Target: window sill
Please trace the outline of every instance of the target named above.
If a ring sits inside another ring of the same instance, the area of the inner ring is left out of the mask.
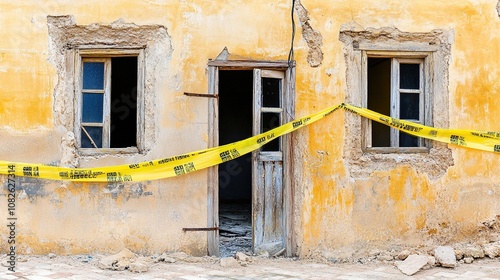
[[[430,150],[428,147],[366,147],[363,151],[364,153],[377,154],[423,154],[427,153],[428,154]]]
[[[79,148],[78,151],[79,155],[85,156],[106,155],[110,155],[131,154],[139,154],[140,152],[138,148],[136,147],[129,147],[127,148],[97,148],[99,149],[91,148]]]

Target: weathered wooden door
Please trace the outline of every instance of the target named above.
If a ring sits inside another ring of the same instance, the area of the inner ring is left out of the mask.
[[[281,137],[272,141],[253,153],[252,158],[252,202],[253,248],[254,252],[267,251],[272,255],[284,251],[285,245],[284,177],[283,138]],[[286,90],[285,81],[285,71],[254,69],[254,120],[253,131],[254,135],[267,131],[283,124],[284,120],[284,94]]]

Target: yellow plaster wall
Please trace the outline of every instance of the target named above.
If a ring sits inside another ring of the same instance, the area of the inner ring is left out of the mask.
[[[371,174],[368,178],[352,178],[339,157],[342,153],[343,123],[342,114],[338,113],[320,124],[298,133],[304,144],[306,158],[296,170],[301,170],[305,192],[302,202],[302,239],[298,242],[301,254],[306,255],[350,245],[357,242],[372,242],[380,245],[395,243],[413,245],[427,244],[429,240],[440,243],[475,240],[479,222],[494,218],[500,211],[498,184],[498,155],[459,148],[451,147],[455,164],[444,176],[430,180],[427,174],[418,172],[410,165],[402,163]],[[302,72],[298,70],[298,111],[311,109],[322,102],[327,104],[336,103],[345,97],[345,65],[341,44],[338,40],[338,31],[344,23],[358,30],[373,28],[394,27],[407,32],[428,32],[434,29],[453,30],[455,39],[451,51],[449,78],[449,103],[450,127],[499,131],[497,94],[500,89],[499,74],[500,28],[500,21],[493,1],[312,1],[301,1],[309,10],[312,23],[323,36],[325,60],[321,68]],[[297,69],[308,68],[302,56]],[[326,89],[322,95],[314,91],[315,87]],[[330,66],[336,68],[335,75],[328,75]],[[329,160],[319,151],[329,151]],[[313,164],[319,160],[320,165]]]
[[[66,131],[54,123],[53,91],[58,81],[56,69],[49,61],[49,43],[46,15],[73,15],[78,25],[109,24],[121,18],[139,25],[156,24],[165,26],[168,30],[173,50],[165,68],[167,78],[158,83],[158,126],[154,146],[148,154],[125,157],[80,158],[81,166],[130,163],[201,149],[207,146],[207,99],[185,97],[182,92],[207,92],[206,62],[227,46],[231,53],[264,60],[287,59],[290,42],[290,1],[264,1],[226,0],[214,1],[122,0],[113,2],[64,0],[42,1],[29,0],[20,2],[0,1],[0,150],[3,160],[58,163],[62,157],[61,140]],[[498,185],[499,155],[451,147],[455,164],[441,177],[432,179],[404,163],[388,167],[361,179],[352,177],[343,156],[345,125],[344,112],[339,112],[294,134],[295,202],[295,229],[299,255],[307,255],[319,250],[334,249],[357,242],[374,242],[401,239],[417,243],[441,235],[443,240],[471,238],[477,223],[500,213]],[[319,67],[313,68],[306,62],[308,47],[301,35],[301,28],[296,15],[295,58],[297,62],[296,95],[296,116],[302,116],[344,101],[346,97],[345,59],[338,33],[342,25],[349,25],[358,29],[392,27],[409,32],[428,32],[434,29],[445,29],[454,31],[449,74],[449,127],[500,131],[500,121],[497,117],[500,104],[496,94],[500,89],[500,24],[495,1],[465,0],[450,1],[370,0],[301,0],[309,14],[311,26],[322,35],[324,59]],[[33,199],[19,199],[19,239],[24,251],[34,253],[80,253],[91,250],[112,251],[126,245],[140,251],[185,250],[200,254],[206,253],[206,237],[202,234],[182,234],[180,227],[206,227],[206,172],[202,171],[184,178],[144,183],[144,189],[152,195],[134,197],[124,190],[114,197],[101,185],[91,186],[45,181]]]

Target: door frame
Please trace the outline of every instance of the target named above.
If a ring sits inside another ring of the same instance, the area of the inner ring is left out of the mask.
[[[252,70],[256,68],[270,70],[278,70],[285,71],[285,78],[286,86],[283,98],[284,106],[284,123],[294,120],[295,108],[295,62],[277,61],[217,60],[208,61],[208,93],[215,96],[217,98],[210,98],[208,102],[208,146],[209,148],[218,146],[219,142],[219,121],[218,117],[219,113],[218,98],[219,70]],[[294,187],[292,177],[293,155],[293,147],[291,134],[287,134],[283,136],[283,185],[284,205],[285,249],[285,255],[289,257],[296,255],[296,245],[293,227]],[[215,227],[219,228],[219,189],[218,166],[209,167],[208,173],[207,212],[208,219],[207,223],[209,228]],[[219,236],[218,231],[209,231],[207,235],[208,251],[208,255],[219,256]]]

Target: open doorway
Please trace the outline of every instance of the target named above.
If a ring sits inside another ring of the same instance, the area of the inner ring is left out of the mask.
[[[230,256],[238,251],[255,254],[266,253],[273,256],[284,255],[291,256],[294,252],[294,243],[292,219],[293,207],[292,199],[291,146],[291,135],[280,136],[280,140],[268,143],[263,147],[248,154],[211,169],[208,175],[208,225],[210,229],[207,235],[208,241],[208,254],[219,256]],[[214,147],[240,140],[262,133],[280,125],[293,120],[294,113],[293,109],[295,70],[288,61],[257,61],[227,60],[220,54],[217,59],[209,61],[208,70],[209,93],[211,98],[209,104],[209,119],[213,120],[209,125],[209,146]]]
[[[234,160],[218,165],[219,183],[219,247],[221,257],[233,256],[237,252],[244,252],[250,254],[252,249],[252,160],[250,153]],[[252,136],[253,118],[253,70],[220,70],[218,87],[219,101],[219,146],[244,139]]]

